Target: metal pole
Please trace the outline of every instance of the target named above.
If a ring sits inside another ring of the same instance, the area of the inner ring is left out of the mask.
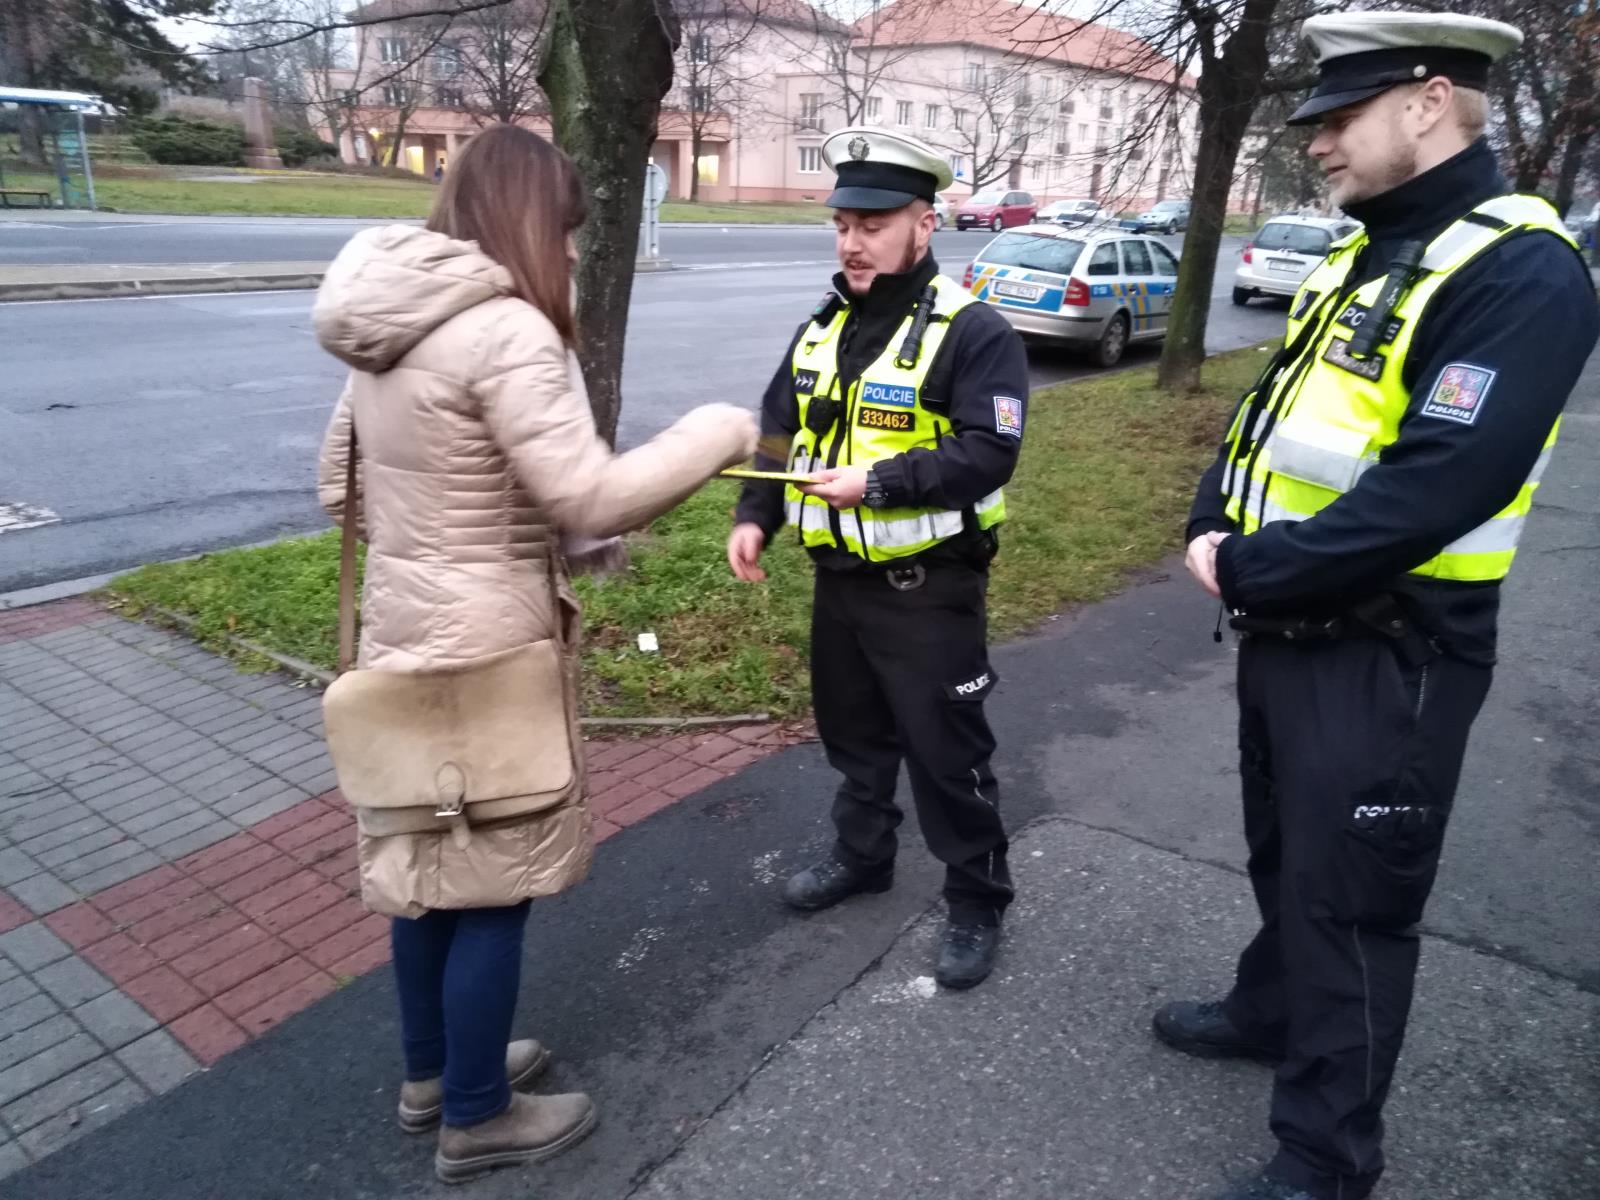
[[[85,176],[89,210],[93,211],[97,210],[97,206],[92,171],[85,132],[83,113],[81,109],[76,111],[80,155]]]

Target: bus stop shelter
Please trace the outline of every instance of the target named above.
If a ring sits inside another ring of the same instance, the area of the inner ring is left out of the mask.
[[[84,131],[84,114],[104,112],[104,104],[98,97],[82,93],[0,86],[0,109],[26,105],[40,111],[61,207],[96,209],[91,163]],[[0,175],[0,206],[10,207],[14,200],[44,205],[53,199],[50,191],[37,188],[10,187]],[[81,173],[81,186],[73,177]]]

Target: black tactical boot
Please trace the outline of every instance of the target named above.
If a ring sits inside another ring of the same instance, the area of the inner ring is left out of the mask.
[[[935,974],[936,981],[948,989],[967,989],[981,983],[991,972],[1001,936],[999,927],[975,924],[957,924],[953,922],[945,930]]]
[[[1283,1062],[1284,1055],[1281,1048],[1251,1041],[1234,1026],[1225,1014],[1221,1002],[1175,1001],[1165,1005],[1154,1014],[1152,1024],[1157,1037],[1171,1047],[1198,1057],[1211,1058],[1248,1058],[1274,1065]]]
[[[1234,1185],[1216,1196],[1213,1200],[1321,1200],[1317,1196],[1289,1184],[1275,1180],[1263,1174],[1244,1183]]]
[[[854,867],[833,859],[827,859],[803,870],[787,880],[782,893],[785,902],[792,907],[804,911],[815,911],[828,908],[853,895],[860,893],[881,893],[889,890],[893,882],[893,864],[871,868]]]

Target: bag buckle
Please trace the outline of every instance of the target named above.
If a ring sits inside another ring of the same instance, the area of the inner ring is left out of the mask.
[[[465,774],[458,765],[452,762],[446,762],[437,770],[435,783],[441,801],[434,815],[439,818],[452,818],[461,816],[464,811],[466,784]]]

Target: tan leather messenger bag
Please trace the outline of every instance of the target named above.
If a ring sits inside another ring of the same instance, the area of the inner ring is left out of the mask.
[[[462,664],[411,672],[354,669],[356,637],[357,444],[352,420],[344,511],[339,594],[339,677],[326,690],[323,705],[326,736],[341,791],[356,809],[361,832],[374,836],[451,830],[463,845],[473,826],[520,817],[557,807],[581,795],[583,784],[577,704],[576,657],[569,653],[567,610],[558,588],[557,540],[552,535],[545,549],[555,635],[551,638]]]

